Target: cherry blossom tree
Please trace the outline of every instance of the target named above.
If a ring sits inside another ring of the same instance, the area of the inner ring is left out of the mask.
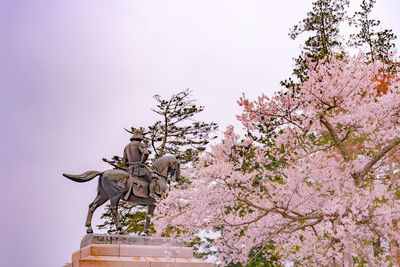
[[[198,164],[189,169],[186,175],[196,178],[188,188],[171,191],[168,197],[160,203],[156,223],[157,232],[176,229],[176,235],[189,239],[199,234],[199,231],[215,231],[218,235],[213,244],[218,251],[220,263],[235,261],[244,264],[250,261],[249,255],[257,255],[256,247],[262,249],[273,243],[280,262],[294,261],[307,266],[353,266],[353,264],[375,266],[400,265],[398,251],[400,236],[400,183],[390,175],[397,175],[400,166],[387,163],[389,158],[400,146],[400,94],[399,81],[394,79],[389,85],[385,94],[377,92],[377,76],[383,65],[377,61],[365,64],[364,54],[342,60],[331,56],[329,61],[308,62],[309,77],[300,87],[296,96],[284,90],[276,93],[271,99],[264,95],[253,101],[242,98],[238,101],[244,111],[238,118],[252,133],[262,129],[261,137],[243,138],[235,134],[233,127],[228,127],[222,142],[211,147],[211,151],[203,154]]]

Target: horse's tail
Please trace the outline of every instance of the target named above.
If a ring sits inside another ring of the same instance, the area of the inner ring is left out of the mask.
[[[77,182],[81,183],[86,182],[91,180],[97,176],[102,174],[102,172],[94,171],[88,171],[82,174],[77,175],[67,174],[63,174],[63,176],[67,178],[76,182]]]

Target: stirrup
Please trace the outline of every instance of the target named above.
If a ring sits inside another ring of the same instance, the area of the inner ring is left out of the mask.
[[[125,200],[127,201],[129,199],[130,193],[131,190],[130,190],[125,194],[124,199]]]
[[[132,186],[130,186],[128,191],[127,192],[124,197],[124,199],[126,202],[129,198],[132,192],[133,195],[132,189],[133,190]]]

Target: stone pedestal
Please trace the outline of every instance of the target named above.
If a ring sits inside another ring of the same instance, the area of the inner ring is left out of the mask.
[[[164,267],[168,266],[173,267],[215,267],[215,264],[203,262],[193,258],[193,248],[184,247],[183,243],[169,238],[141,237],[122,235],[111,235],[89,234],[84,237],[81,242],[81,249],[72,254],[72,263],[66,265],[63,267],[131,267],[135,266],[140,267]]]

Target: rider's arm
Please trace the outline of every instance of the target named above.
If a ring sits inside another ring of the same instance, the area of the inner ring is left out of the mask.
[[[141,164],[144,164],[146,161],[149,155],[148,149],[147,148],[145,144],[141,143],[140,142],[139,149],[142,154]]]
[[[125,147],[123,155],[122,161],[125,166],[129,166],[127,164],[127,147]]]

